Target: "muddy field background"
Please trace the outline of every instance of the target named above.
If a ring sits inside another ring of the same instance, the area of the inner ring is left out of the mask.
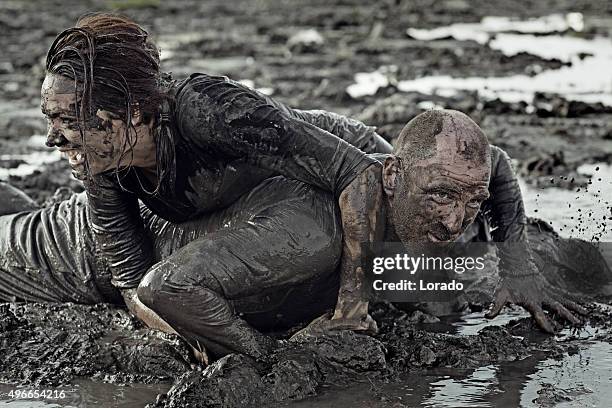
[[[79,15],[87,11],[120,10],[145,26],[162,50],[163,68],[179,79],[195,71],[228,75],[297,108],[330,110],[361,119],[391,141],[407,121],[424,110],[439,107],[463,110],[480,124],[492,142],[507,150],[516,163],[527,198],[528,212],[552,222],[563,234],[593,240],[610,238],[612,164],[612,3],[605,1],[349,1],[345,0],[291,1],[12,1],[0,0],[0,178],[24,189],[41,204],[48,204],[82,189],[58,154],[44,147],[46,124],[39,108],[45,54],[57,32],[74,24]],[[582,345],[579,335],[569,335],[565,342],[548,339],[533,343],[513,337],[527,333],[528,320],[483,330],[479,335],[454,329],[451,334],[429,333],[414,325],[424,318],[379,306],[375,314],[383,329],[376,339],[344,334],[314,343],[290,344],[267,362],[257,364],[235,355],[205,371],[189,369],[193,362],[180,341],[148,332],[121,310],[106,307],[20,306],[0,307],[0,355],[3,381],[27,386],[66,387],[74,396],[63,401],[62,406],[145,406],[175,383],[169,397],[159,397],[156,406],[250,406],[303,399],[321,393],[334,396],[305,406],[357,406],[417,406],[433,396],[436,383],[453,379],[469,390],[485,374],[484,385],[510,392],[503,398],[492,391],[481,399],[492,406],[523,404],[525,390],[532,386],[530,404],[549,407],[587,394],[604,395],[584,384],[564,387],[547,377],[534,384],[532,377],[544,357],[564,356],[567,363]],[[477,80],[449,84],[447,89],[432,90],[422,78],[447,76]],[[532,26],[513,25],[502,20],[485,30],[482,23],[491,15],[521,21],[542,17]],[[325,392],[326,387],[352,384],[359,379],[370,385],[349,392]],[[554,88],[543,76],[550,72],[567,72],[567,80]],[[605,312],[600,310],[598,341],[609,342]],[[541,358],[520,367],[503,365],[539,353]],[[502,35],[516,35],[516,50],[501,43]],[[437,402],[440,407],[462,394],[453,390]],[[459,23],[474,24],[457,30],[431,31]],[[575,69],[596,59],[602,63],[589,71]],[[593,359],[610,358],[608,347],[593,353]],[[422,380],[397,380],[404,374],[418,372]],[[426,367],[455,367],[448,372],[419,371]],[[0,385],[0,405],[11,386]],[[385,389],[383,379],[396,385]]]

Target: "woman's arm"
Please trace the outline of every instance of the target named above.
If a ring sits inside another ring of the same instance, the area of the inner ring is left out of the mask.
[[[88,199],[88,206],[92,230],[102,253],[108,261],[112,276],[111,283],[120,290],[137,287],[141,279],[153,262],[153,256],[152,245],[144,230],[144,226],[140,214],[138,199],[134,194],[123,190],[114,179],[114,175],[108,174],[93,176],[93,180],[85,181]]]
[[[306,110],[292,109],[293,114],[298,118],[314,125],[330,133],[339,137],[354,146],[367,153],[391,153],[394,149],[389,143],[376,132],[376,128],[372,126],[368,126],[357,120],[331,112],[323,110]]]
[[[230,159],[243,158],[250,164],[261,167],[334,193],[337,198],[351,182],[368,167],[380,164],[362,151],[336,136],[306,121],[299,119],[253,90],[225,78],[202,75],[191,79],[177,95],[177,118],[181,136],[194,148],[215,152],[218,156]]]

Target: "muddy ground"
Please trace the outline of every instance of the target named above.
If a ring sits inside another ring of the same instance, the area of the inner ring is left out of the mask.
[[[1,305],[0,310],[0,344],[4,353],[0,362],[0,382],[21,385],[31,388],[47,389],[66,385],[80,378],[116,384],[147,383],[172,383],[170,391],[157,397],[148,407],[237,407],[268,406],[315,396],[329,386],[340,387],[360,383],[367,387],[376,383],[395,382],[438,368],[467,370],[494,364],[519,361],[538,353],[552,359],[576,352],[585,340],[569,335],[561,341],[538,333],[529,318],[511,320],[507,325],[484,327],[476,336],[437,332],[421,322],[433,318],[418,312],[406,313],[388,304],[380,303],[372,306],[372,313],[380,328],[380,333],[373,337],[346,332],[315,338],[305,337],[283,342],[282,346],[265,360],[255,361],[242,355],[228,355],[204,369],[196,365],[184,343],[175,337],[144,329],[123,310],[107,305],[86,306],[82,305]],[[611,342],[610,328],[612,319],[608,310],[592,308],[588,324],[599,329],[590,341]],[[381,393],[377,396],[374,386],[372,390],[381,406],[396,407],[408,406]],[[564,390],[544,389],[552,398]],[[544,394],[541,407],[550,401]]]
[[[279,1],[109,1],[0,1],[0,8],[0,168],[15,169],[29,159],[19,154],[46,153],[43,139],[29,137],[45,133],[45,123],[38,108],[44,56],[56,33],[74,23],[82,12],[118,8],[144,24],[162,48],[163,67],[179,78],[196,71],[227,75],[273,92],[273,96],[295,107],[326,109],[353,116],[378,127],[381,134],[391,141],[407,121],[433,104],[466,112],[482,126],[492,142],[506,149],[517,162],[517,169],[527,182],[545,187],[552,185],[573,188],[589,182],[575,171],[583,163],[612,163],[612,107],[568,101],[555,95],[538,94],[531,105],[482,99],[477,93],[463,92],[450,97],[398,92],[394,82],[433,74],[461,76],[502,76],[563,67],[567,62],[542,58],[524,53],[511,57],[475,42],[450,39],[426,42],[407,37],[406,28],[432,28],[458,22],[476,22],[485,16],[539,17],[553,13],[582,12],[585,18],[585,30],[570,35],[586,38],[608,34],[612,23],[612,5],[605,1],[396,1],[364,2],[355,0]],[[321,338],[287,342],[266,361],[255,361],[233,354],[201,370],[180,339],[146,330],[121,308],[105,305],[19,305],[0,305],[0,382],[55,387],[83,378],[110,383],[173,383],[169,393],[150,400],[150,407],[212,407],[257,406],[302,399],[319,394],[330,385],[349,385],[357,382],[394,381],[406,374],[419,375],[433,367],[471,368],[520,359],[540,351],[551,357],[570,352],[581,344],[579,339],[560,340],[535,334],[529,319],[484,329],[475,336],[438,333],[419,323],[420,315],[406,313],[381,303],[371,310],[382,331],[374,338],[347,332]],[[41,165],[32,175],[10,176],[9,181],[34,197],[41,204],[48,204],[82,189],[64,162],[54,161]],[[357,72],[370,72],[394,64],[389,85],[378,90],[377,94],[354,99],[345,92]],[[610,342],[610,316],[603,310],[592,312],[590,325],[599,329],[596,340]],[[293,36],[307,29],[315,29],[323,41],[308,44]],[[539,405],[548,406],[560,396],[557,389],[543,389]],[[403,407],[404,402],[379,395],[380,406]]]

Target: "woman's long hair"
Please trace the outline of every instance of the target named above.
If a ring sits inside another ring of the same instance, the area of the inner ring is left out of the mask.
[[[75,81],[75,97],[81,92],[80,103],[76,104],[76,114],[83,144],[85,147],[85,124],[94,119],[98,109],[109,111],[126,123],[125,141],[116,169],[117,180],[121,186],[120,165],[128,153],[128,147],[132,147],[137,143],[136,132],[129,132],[133,128],[132,115],[136,109],[144,122],[154,121],[154,137],[156,145],[157,187],[150,194],[174,190],[175,168],[176,164],[173,138],[167,112],[161,115],[160,106],[164,105],[168,109],[173,100],[164,87],[164,78],[160,72],[158,48],[149,40],[147,32],[135,22],[124,16],[107,13],[94,13],[81,16],[75,26],[60,33],[49,49],[46,60],[46,69],[48,73],[57,74],[67,77]],[[86,160],[85,167],[90,178],[89,164]]]

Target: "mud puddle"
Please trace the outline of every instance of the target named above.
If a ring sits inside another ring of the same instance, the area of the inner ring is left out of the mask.
[[[557,69],[540,71],[536,66],[530,75],[517,75],[502,77],[478,77],[456,78],[449,76],[432,76],[399,82],[398,89],[402,91],[416,91],[428,94],[434,94],[441,92],[445,95],[452,94],[459,90],[477,90],[482,97],[490,99],[498,98],[506,102],[532,101],[535,93],[540,92],[560,94],[567,99],[591,103],[600,102],[608,106],[612,105],[612,86],[607,69],[612,61],[612,43],[609,38],[599,37],[588,39],[556,34],[571,29],[575,34],[583,30],[582,16],[578,13],[570,13],[564,17],[553,16],[525,21],[516,21],[500,18],[486,18],[479,24],[466,24],[460,27],[451,26],[433,30],[408,30],[408,34],[419,39],[436,39],[448,36],[458,39],[475,41],[502,52],[509,57],[524,52],[546,59],[556,59],[569,64]]]
[[[346,388],[332,387],[323,390],[318,397],[280,406],[302,408],[350,407],[363,408],[375,406],[384,407],[435,407],[439,408],[516,406],[525,407],[568,407],[605,406],[612,398],[612,390],[608,385],[612,377],[612,343],[592,340],[595,329],[587,326],[578,331],[564,330],[557,336],[559,342],[582,340],[560,356],[553,358],[546,351],[536,351],[527,358],[479,367],[475,369],[449,368],[429,369],[402,376],[400,380],[387,383],[369,381]],[[482,313],[474,313],[436,324],[436,331],[473,335],[484,327],[503,325],[515,319],[529,316],[524,312],[517,309],[492,320],[485,319]],[[545,336],[539,335],[541,341]]]
[[[525,53],[549,60],[558,60],[564,64],[559,68],[547,70],[536,64],[529,68],[529,73],[506,76],[482,76],[459,77],[448,75],[434,75],[400,81],[396,85],[398,90],[405,92],[417,92],[428,95],[452,96],[461,91],[477,91],[483,99],[498,99],[508,103],[523,102],[531,103],[535,93],[540,92],[559,94],[569,100],[590,103],[600,102],[612,107],[612,85],[607,70],[612,60],[612,42],[607,37],[579,38],[570,34],[582,32],[584,26],[583,17],[580,13],[570,13],[566,15],[552,15],[536,19],[516,20],[505,17],[484,17],[480,23],[457,24],[431,29],[408,28],[407,34],[414,39],[425,41],[451,39],[462,41],[473,41],[510,57]],[[355,98],[376,94],[378,89],[390,85],[389,67],[381,67],[378,71],[355,74],[355,83],[347,87],[347,93]]]
[[[301,408],[317,407],[322,408],[344,406],[363,408],[375,406],[386,407],[434,407],[438,408],[519,406],[524,407],[569,407],[606,406],[612,398],[612,390],[608,387],[612,365],[612,345],[601,341],[582,346],[574,355],[567,354],[561,359],[547,359],[542,355],[529,357],[521,361],[481,367],[475,370],[430,370],[426,373],[406,377],[401,383],[385,384],[368,383],[350,388],[331,390],[317,398],[282,406]]]

